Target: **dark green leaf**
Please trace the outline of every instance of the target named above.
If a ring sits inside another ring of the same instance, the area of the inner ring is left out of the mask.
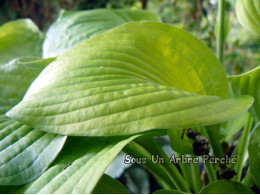
[[[241,183],[236,182],[231,180],[219,180],[215,182],[208,185],[201,190],[200,194],[253,194],[254,192],[249,188]]]
[[[93,191],[92,194],[129,194],[129,192],[125,186],[117,180],[112,178],[109,176],[104,174],[99,181]]]

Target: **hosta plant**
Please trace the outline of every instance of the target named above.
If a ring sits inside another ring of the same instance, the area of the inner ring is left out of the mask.
[[[226,76],[222,65],[211,50],[198,39],[180,28],[161,23],[156,14],[145,11],[98,9],[97,10],[76,12],[62,11],[58,19],[50,27],[44,36],[30,19],[23,19],[7,23],[0,27],[0,72],[1,76],[0,101],[0,193],[129,193],[128,189],[116,179],[104,174],[107,168],[121,151],[152,174],[162,189],[154,193],[254,193],[250,188],[255,185],[259,186],[258,166],[259,128],[256,124],[259,120],[259,91],[260,73],[258,68],[242,75]],[[169,137],[175,156],[196,158],[200,155],[200,160],[219,158],[233,151],[232,156],[237,156],[235,164],[219,163],[205,162],[202,172],[199,168],[199,163],[172,163],[172,157],[166,154],[156,139],[160,136]],[[164,159],[164,163],[154,163],[154,155]],[[248,159],[246,154],[249,141],[249,165],[245,163]],[[228,150],[223,150],[221,143],[227,145]]]

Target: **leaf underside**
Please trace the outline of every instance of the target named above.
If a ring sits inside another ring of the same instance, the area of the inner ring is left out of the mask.
[[[225,121],[246,111],[252,103],[252,98],[246,96],[242,97],[225,99],[219,98],[227,96],[227,81],[223,68],[212,52],[196,38],[182,30],[169,25],[153,22],[135,22],[126,24],[82,42],[59,57],[43,71],[31,86],[23,100],[23,101],[6,114],[11,118],[47,132],[58,133],[66,135],[87,136],[109,136],[134,134],[153,129],[165,129],[183,127],[189,127],[209,125]]]

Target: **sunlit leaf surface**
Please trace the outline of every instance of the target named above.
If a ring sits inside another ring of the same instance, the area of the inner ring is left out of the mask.
[[[211,51],[197,39],[185,31],[172,26],[155,22],[136,22],[123,25],[101,35],[96,36],[79,44],[59,57],[43,71],[31,86],[22,102],[7,113],[8,116],[29,125],[47,132],[58,133],[67,135],[102,136],[109,136],[133,134],[153,129],[163,129],[209,125],[222,122],[232,118],[246,111],[252,103],[252,98],[247,96],[225,99],[220,98],[227,96],[227,80],[222,66]]]

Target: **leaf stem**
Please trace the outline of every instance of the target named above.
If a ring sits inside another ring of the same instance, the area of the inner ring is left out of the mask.
[[[224,153],[223,153],[221,145],[219,141],[219,133],[220,125],[214,125],[206,127],[207,130],[206,131],[207,134],[211,145],[213,150],[214,156],[220,158],[224,157]]]
[[[152,154],[157,154],[164,159],[165,159],[166,163],[163,164],[164,167],[169,174],[172,179],[179,190],[190,193],[191,192],[188,184],[183,177],[177,168],[174,164],[168,163],[170,159],[169,158],[162,149],[161,147],[155,139],[151,137],[141,137],[141,138],[136,140],[137,143],[139,144]]]
[[[218,59],[222,62],[223,62],[224,43],[224,12],[225,0],[219,0],[218,7],[218,14],[217,18],[218,16],[219,27],[217,33],[218,34],[216,44],[217,49],[216,51]]]
[[[206,161],[205,166],[207,173],[210,183],[215,182],[213,181],[217,181],[217,179],[215,171],[213,165],[208,162],[207,163]]]
[[[191,163],[190,166],[192,175],[193,185],[194,192],[197,194],[201,190],[202,184],[200,176],[200,171],[199,166],[200,165],[196,164]]]
[[[163,188],[168,189],[179,189],[172,180],[169,175],[166,171],[164,167],[160,164],[153,164],[151,161],[151,154],[141,146],[133,141],[127,145],[123,150],[126,153],[130,155],[135,158],[143,158],[143,157],[147,159],[147,161],[144,165],[143,163],[142,166],[152,173],[158,182]]]
[[[253,120],[250,114],[249,113],[248,117],[244,130],[238,144],[239,144],[238,146],[237,163],[235,166],[236,176],[235,180],[238,181],[240,181],[242,173],[243,165],[243,164],[245,157],[249,142],[249,136],[251,128],[252,128]]]

